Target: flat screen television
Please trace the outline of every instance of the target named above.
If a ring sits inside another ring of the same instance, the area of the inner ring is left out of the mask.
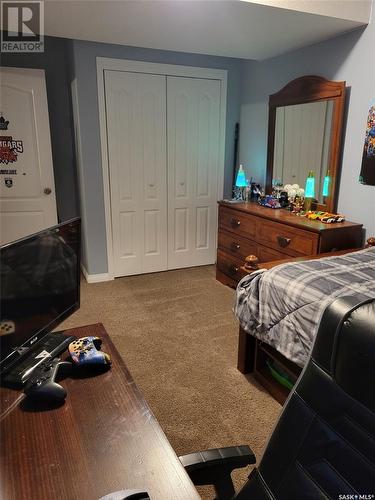
[[[0,276],[1,280],[0,293],[0,373],[6,372],[23,357],[61,322],[80,307],[80,218],[75,218],[35,234],[5,245],[0,248]]]

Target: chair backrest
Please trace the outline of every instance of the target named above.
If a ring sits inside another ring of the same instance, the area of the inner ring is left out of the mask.
[[[239,500],[250,498],[258,500],[273,498],[279,500],[330,499],[375,499],[375,299],[359,295],[336,299],[324,312],[311,356],[299,380],[290,395],[269,441],[259,467],[252,472],[247,483],[237,496]]]

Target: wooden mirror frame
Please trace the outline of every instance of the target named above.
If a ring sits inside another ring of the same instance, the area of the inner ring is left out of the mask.
[[[308,75],[297,78],[291,81],[278,92],[269,96],[268,148],[267,153],[266,188],[267,193],[272,192],[272,186],[275,136],[276,113],[277,107],[327,100],[334,100],[330,143],[329,162],[329,168],[331,180],[331,188],[329,196],[326,197],[326,203],[317,203],[313,204],[313,209],[331,212],[335,212],[337,208],[338,188],[341,166],[340,162],[341,158],[341,148],[342,130],[345,101],[345,81],[331,81],[319,76]]]

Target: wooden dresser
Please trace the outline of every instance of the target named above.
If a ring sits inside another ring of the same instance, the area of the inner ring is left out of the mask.
[[[362,225],[350,222],[328,224],[299,217],[284,209],[272,209],[261,206],[255,203],[232,203],[221,201],[219,205],[217,266],[216,275],[217,280],[231,287],[236,287],[237,283],[246,273],[241,269],[247,256],[253,254],[257,256],[260,263],[293,257],[313,255],[343,249],[359,248],[362,243]]]

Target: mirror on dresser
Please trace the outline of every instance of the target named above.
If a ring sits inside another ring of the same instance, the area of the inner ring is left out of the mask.
[[[277,180],[284,184],[299,184],[302,188],[310,171],[314,171],[315,183],[315,201],[313,208],[318,210],[335,211],[337,206],[339,175],[340,176],[341,141],[345,98],[345,82],[330,81],[318,76],[303,76],[290,82],[278,92],[269,96],[269,113],[266,191],[271,193],[273,180]],[[323,189],[324,179],[328,176],[329,180],[328,185],[328,193],[323,197]]]

